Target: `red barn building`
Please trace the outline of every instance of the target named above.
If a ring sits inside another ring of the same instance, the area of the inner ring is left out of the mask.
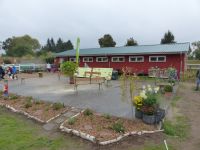
[[[157,67],[162,69],[170,67],[175,67],[180,74],[181,69],[183,73],[186,68],[187,52],[190,47],[190,43],[175,43],[173,44],[169,44],[147,45],[132,46],[124,47],[114,47],[100,48],[96,48],[80,49],[80,67],[89,66],[89,67],[108,68],[112,68],[116,70],[120,70],[124,67],[130,67],[137,73],[141,73],[148,74],[148,69],[153,67]],[[76,50],[68,50],[60,53],[56,53],[55,63],[58,64],[64,61],[75,61]]]

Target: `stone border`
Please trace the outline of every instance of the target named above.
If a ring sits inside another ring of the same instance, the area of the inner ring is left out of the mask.
[[[150,131],[134,131],[126,133],[122,135],[121,135],[115,139],[110,140],[101,142],[96,139],[97,138],[93,136],[83,132],[69,128],[65,127],[64,124],[69,120],[64,121],[60,126],[59,129],[63,132],[71,133],[82,138],[90,141],[97,144],[101,145],[105,145],[117,142],[126,137],[131,135],[135,135],[150,134],[159,132],[163,132],[165,130],[162,130],[159,126],[159,129],[158,130]],[[81,112],[71,117],[72,118],[77,117]],[[82,113],[84,111],[83,109]]]
[[[13,107],[9,105],[0,103],[0,107],[1,106],[5,107],[13,112],[19,113],[24,115],[28,117],[29,118],[33,119],[41,123],[47,123],[56,118],[63,114],[65,112],[67,111],[65,111],[63,112],[54,117],[53,117],[46,121],[44,121],[36,117],[31,115],[28,113],[24,111],[18,110]]]

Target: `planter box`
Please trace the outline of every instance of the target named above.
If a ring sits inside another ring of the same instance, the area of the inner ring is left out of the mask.
[[[155,115],[149,115],[143,114],[143,115],[142,119],[144,123],[149,124],[154,124],[156,120],[155,117]]]

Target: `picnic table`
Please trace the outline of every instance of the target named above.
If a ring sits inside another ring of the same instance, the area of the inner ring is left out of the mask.
[[[99,88],[99,90],[101,89],[102,85],[105,81],[105,78],[103,77],[101,77],[101,73],[100,72],[96,72],[90,71],[92,72],[86,71],[85,73],[85,77],[76,77],[75,75],[74,80],[74,89],[77,91],[78,86],[81,85],[96,84],[98,84]],[[89,78],[88,76],[89,74]]]

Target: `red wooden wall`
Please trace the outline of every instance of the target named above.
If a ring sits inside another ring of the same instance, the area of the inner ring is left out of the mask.
[[[174,67],[178,70],[178,74],[180,72],[181,66],[181,60],[182,62],[182,70],[184,73],[185,67],[185,60],[186,54],[182,53],[184,54],[160,54],[142,55],[137,55],[140,56],[144,56],[144,62],[129,62],[129,56],[129,55],[125,55],[125,62],[112,62],[111,59],[112,56],[107,56],[109,60],[108,62],[96,62],[96,57],[101,57],[101,56],[93,56],[93,62],[87,62],[87,64],[89,67],[108,68],[112,68],[116,70],[120,70],[124,67],[130,67],[137,73],[142,73],[140,72],[148,73],[148,69],[152,67],[156,67],[163,69],[163,68]],[[149,62],[149,56],[166,56],[166,62]],[[88,57],[86,56],[80,56],[80,67],[84,67],[83,57]],[[56,64],[58,64],[60,58],[56,58],[55,61]],[[69,57],[65,57],[63,58],[65,61],[69,60]],[[121,56],[123,55],[119,55],[117,56]],[[131,55],[130,56],[134,56],[135,55]],[[90,57],[92,56],[87,56]]]

